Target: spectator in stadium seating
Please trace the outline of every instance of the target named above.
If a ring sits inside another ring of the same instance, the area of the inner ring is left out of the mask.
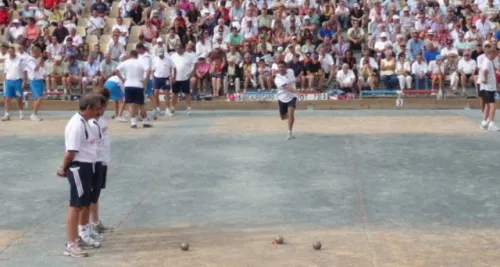
[[[101,76],[100,69],[100,64],[95,59],[95,54],[91,53],[89,56],[87,61],[83,66],[81,70],[82,81],[83,89],[84,91],[88,88],[86,87],[91,83],[94,88],[101,84],[100,80]],[[86,92],[84,92],[81,92],[82,94]]]
[[[71,3],[67,3],[69,4],[66,4],[66,9],[63,15],[64,24],[68,25],[72,25],[76,26],[77,22],[79,17],[77,12],[75,12]],[[47,15],[50,15],[50,11],[49,14]]]
[[[82,50],[76,53],[78,61],[86,61],[91,52],[90,47],[91,46],[87,43],[83,44]],[[68,58],[64,59],[67,60],[67,59]],[[69,55],[71,55],[70,53]]]
[[[47,75],[46,81],[48,92],[53,92],[54,94],[57,90],[59,82],[60,83],[61,83],[65,92],[66,95],[67,93],[67,88],[69,88],[66,83],[66,79],[68,75],[68,66],[63,62],[63,58],[61,56],[57,56],[54,58],[54,62],[52,66],[52,71],[51,73]]]
[[[82,15],[84,10],[84,6],[82,5],[81,1],[77,0],[71,0],[70,2],[71,7],[70,8],[73,12],[77,14],[77,18],[79,19]]]
[[[36,25],[36,22],[34,18],[32,17],[31,17],[27,19],[28,22],[24,29],[24,33],[25,45],[28,46],[32,44],[36,39],[40,37],[41,33],[41,31],[40,27]]]
[[[51,41],[47,47],[46,50],[48,55],[51,60],[55,58],[57,55],[61,54],[62,50],[62,45],[57,42],[57,38],[55,36],[51,36]]]
[[[271,74],[271,69],[266,65],[265,60],[261,58],[258,63],[256,74],[257,79],[260,86],[260,90],[263,91],[268,90],[266,89],[271,90],[272,88],[273,81],[272,80],[273,78]]]
[[[345,2],[341,0],[335,10],[335,16],[336,16],[338,21],[341,25],[343,29],[343,30],[347,30],[349,25],[350,19],[350,12],[349,8],[345,6]]]
[[[359,25],[364,25],[366,24],[366,20],[364,15],[364,11],[361,9],[359,4],[357,3],[356,2],[353,6],[353,7],[350,12],[350,19],[351,25],[354,25],[356,21],[358,24]]]
[[[468,41],[470,50],[471,49],[474,49],[475,46],[482,43],[482,37],[477,28],[476,25],[471,25],[470,29],[466,32],[464,38]]]
[[[475,23],[475,25],[483,39],[485,39],[488,33],[495,30],[496,27],[497,29],[497,26],[489,20],[487,14],[484,13],[480,15],[480,19]]]
[[[152,21],[148,19],[145,23],[141,28],[140,35],[144,36],[144,40],[151,44],[152,40],[158,36],[158,31],[156,27],[150,22]]]
[[[368,87],[373,91],[375,89],[375,85],[374,80],[376,79],[373,79],[374,73],[372,68],[369,63],[369,61],[364,61],[362,66],[359,72],[358,83],[358,87],[361,91],[362,90]]]
[[[412,87],[412,70],[411,65],[409,61],[406,61],[406,57],[404,53],[400,53],[398,57],[398,60],[396,64],[396,68],[395,72],[397,76],[399,82],[399,86],[401,90],[407,89],[411,89]]]
[[[24,43],[25,39],[24,38],[24,28],[21,24],[20,20],[16,18],[17,19],[13,19],[7,31],[6,37],[6,41],[14,43]]]
[[[384,50],[385,56],[386,57],[382,59],[380,64],[380,68],[381,72],[380,71],[381,79],[382,81],[388,90],[394,90],[394,88],[397,84],[398,83],[398,79],[395,72],[396,68],[396,61],[394,57],[393,56],[393,51],[391,50],[386,50],[385,52]]]
[[[106,25],[106,22],[103,17],[99,14],[97,10],[94,9],[92,12],[92,16],[91,17],[87,19],[87,25],[86,29],[87,31],[87,35],[96,35],[99,39],[102,34]]]
[[[316,79],[317,77],[318,83],[318,88],[322,88],[324,84],[325,75],[324,74],[321,63],[319,60],[319,55],[317,54],[306,53],[306,56],[308,60],[305,66],[308,82],[308,91],[313,91],[313,86]]]
[[[234,58],[228,58],[227,60],[228,64],[226,64],[224,70],[223,69],[224,82],[223,80],[224,86],[224,93],[228,93],[229,89],[230,88],[234,88],[235,93],[239,93],[241,85],[242,74],[242,70],[241,69],[235,61]]]
[[[57,7],[57,5],[59,2],[59,0],[44,0],[43,2],[45,9],[51,10],[52,9],[55,7]]]
[[[332,40],[335,34],[335,33],[330,27],[328,23],[329,22],[324,22],[323,21],[322,26],[318,31],[317,36],[318,42],[320,41],[324,41],[325,39],[325,37],[329,37]],[[325,5],[328,6],[330,5]]]
[[[112,30],[113,34],[118,34],[120,43],[125,46],[127,45],[127,38],[129,35],[129,27],[123,23],[123,18],[121,17],[116,18],[116,20],[117,23],[113,26],[111,30]]]
[[[446,46],[442,49],[441,48],[440,54],[441,56],[446,57],[450,54],[453,53],[458,55],[458,50],[454,47],[453,46],[453,39],[452,41],[451,39],[446,42]]]
[[[301,91],[305,90],[306,75],[305,70],[305,66],[302,60],[301,59],[302,55],[300,53],[296,53],[294,56],[293,60],[288,63],[287,65],[287,69],[292,69],[296,78],[297,82],[301,83],[300,84],[300,89],[297,91]]]
[[[199,56],[207,57],[208,55],[212,50],[212,45],[210,41],[210,36],[208,32],[206,31],[205,31],[200,38],[200,39],[196,44],[196,54]]]
[[[231,29],[231,33],[226,41],[230,44],[237,46],[239,46],[243,44],[244,40],[244,36],[241,34],[239,32],[237,27],[232,27]]]
[[[212,62],[210,69],[210,75],[212,84],[213,94],[214,97],[219,97],[220,95],[220,91],[222,88],[222,73],[224,68],[226,64],[225,62],[225,58],[224,57],[222,61],[220,58],[215,58]]]
[[[466,92],[467,83],[472,83],[475,87],[476,85],[476,78],[477,78],[475,74],[477,70],[478,70],[476,61],[472,60],[471,57],[471,52],[468,50],[464,50],[463,57],[463,58],[459,60],[458,65],[458,71],[460,75],[460,79],[462,87],[462,92]]]
[[[10,22],[10,19],[9,10],[8,10],[3,2],[0,2],[0,34],[4,35],[5,34],[5,30],[8,26]]]
[[[70,37],[72,41],[72,45],[77,48],[79,48],[83,45],[83,41],[82,36],[76,33],[76,29],[74,28],[70,28],[72,29],[68,32],[70,33],[66,38],[65,43],[67,43]]]
[[[95,10],[99,16],[102,17],[109,15],[109,8],[107,4],[101,0],[95,0],[91,7],[91,10],[92,14]]]
[[[124,52],[125,54],[125,48],[123,44],[119,42],[119,36],[117,35],[113,35],[112,38],[112,40],[108,45],[106,49],[107,54],[109,54],[112,60],[118,62],[120,57]]]
[[[258,86],[257,85],[256,77],[257,67],[255,63],[254,63],[252,59],[252,55],[249,53],[245,53],[244,56],[242,64],[241,62],[241,67],[243,71],[243,88],[245,93],[250,85],[250,84],[254,87]]]
[[[334,58],[330,54],[326,53],[326,51],[324,47],[320,47],[318,51],[319,55],[319,61],[320,61],[324,78],[328,78],[327,79],[326,83],[320,82],[318,86],[319,89],[323,89],[321,88],[325,85],[329,86],[328,85],[334,80],[336,73],[336,67]]]
[[[419,38],[418,34],[415,30],[411,35],[412,38],[406,43],[406,53],[405,53],[409,61],[411,61],[415,60],[417,55],[422,55],[424,47],[423,46],[423,41]]]
[[[453,51],[452,51],[448,53],[447,58],[444,62],[444,72],[446,80],[450,79],[450,89],[451,87],[453,93],[457,95],[457,89],[459,80],[458,67],[457,53]]]
[[[193,70],[193,74],[190,81],[192,90],[197,92],[200,93],[206,94],[209,86],[211,65],[207,61],[205,56],[199,56],[197,61],[194,66]]]
[[[444,65],[441,56],[437,56],[435,61],[431,61],[428,68],[431,75],[431,86],[432,90],[434,90],[434,86],[437,82],[439,87],[440,92],[442,92],[443,88],[443,84],[445,76],[444,75],[445,70],[444,69]]]
[[[453,46],[458,51],[458,55],[463,55],[464,51],[469,49],[469,45],[467,41],[465,40],[464,35],[466,35],[462,32],[460,32],[457,39],[455,39]]]
[[[425,48],[423,55],[423,59],[427,62],[430,62],[434,60],[439,54],[440,56],[440,51],[434,46],[433,42],[426,42],[424,46]]]
[[[161,20],[160,17],[160,15],[158,11],[152,11],[152,16],[150,20],[151,24],[155,26],[156,27],[158,32],[162,32],[166,27],[165,20]]]
[[[0,72],[3,73],[4,73],[5,69],[5,60],[8,56],[8,50],[9,46],[6,44],[1,44],[0,47]]]
[[[411,73],[415,82],[415,89],[425,89],[426,91],[429,87],[429,81],[428,74],[429,70],[428,68],[428,64],[422,60],[422,56],[417,54],[416,61],[412,64],[411,69]],[[424,87],[425,88],[422,88],[422,83]],[[436,61],[432,61],[430,62],[434,62]],[[439,57],[441,56],[436,56]]]
[[[49,15],[49,19],[48,19],[51,25],[56,26],[60,21],[64,21],[64,15],[57,7],[57,5],[51,9],[51,14]]]
[[[339,87],[339,89],[345,91],[343,92],[349,93],[347,92],[355,93],[355,89],[354,87],[356,79],[356,77],[353,71],[349,69],[349,68],[348,64],[343,64],[341,70],[337,72],[336,77]]]
[[[234,45],[229,45],[229,52],[227,53],[227,57],[226,57],[228,62],[229,62],[231,58],[235,63],[235,64],[239,65],[241,63],[242,59],[241,55],[236,48],[236,46]]]
[[[77,48],[73,45],[74,43],[72,38],[68,36],[66,40],[66,43],[62,46],[61,55],[62,56],[64,60],[66,60],[68,56],[73,55],[77,56],[79,53],[78,48]]]
[[[113,76],[113,72],[116,68],[118,65],[119,59],[118,57],[118,61],[116,61],[112,60],[111,55],[107,52],[104,56],[104,60],[101,61],[99,65],[99,69],[101,77],[100,78],[101,83],[100,86],[103,86],[104,82],[112,76]]]
[[[359,27],[359,21],[355,20],[357,21],[354,21],[352,25],[353,25],[347,32],[347,37],[349,41],[351,49],[361,49],[362,44],[364,41],[364,31],[363,29]]]
[[[131,18],[131,26],[138,26],[144,24],[144,20],[148,18],[143,18],[143,10],[141,6],[139,5],[134,1],[132,1],[131,8],[127,16]]]
[[[69,32],[67,28],[63,26],[63,22],[61,21],[60,20],[57,24],[56,28],[53,30],[52,35],[56,37],[58,43],[61,44],[62,44],[67,36],[69,36]]]
[[[65,80],[65,85],[64,87],[68,89],[68,90],[72,88],[75,83],[78,87],[80,93],[83,92],[82,78],[81,73],[81,69],[82,67],[80,63],[75,56],[70,56],[69,58],[68,56],[67,67],[67,75],[64,80]]]
[[[98,43],[99,44],[95,44],[93,48],[92,52],[95,56],[95,60],[99,62],[102,62],[100,61],[104,60],[104,54],[101,50],[100,44]]]
[[[384,52],[386,49],[387,45],[390,45],[392,48],[392,44],[388,39],[388,35],[386,32],[382,32],[380,35],[380,40],[377,40],[375,43],[374,49],[378,56],[380,57]]]

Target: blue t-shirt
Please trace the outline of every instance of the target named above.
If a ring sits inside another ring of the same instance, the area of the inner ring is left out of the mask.
[[[494,35],[494,36],[496,40],[500,40],[500,30],[499,30],[495,32]]]
[[[441,52],[437,49],[433,49],[435,50],[425,50],[424,55],[424,59],[426,62],[430,62],[436,59],[436,58],[440,53]]]
[[[329,36],[331,39],[334,36],[335,32],[334,32],[330,29],[327,30],[323,28],[320,28],[318,31],[318,33],[321,37],[326,38],[324,37]]]

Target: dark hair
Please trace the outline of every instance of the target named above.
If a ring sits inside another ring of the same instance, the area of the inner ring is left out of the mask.
[[[284,61],[280,61],[279,60],[278,65],[285,65],[286,67],[286,62]]]
[[[136,50],[132,50],[131,52],[130,50],[129,56],[133,58],[137,58],[138,56],[138,52]]]
[[[107,103],[110,97],[110,91],[106,88],[100,88],[94,91],[94,92],[100,96],[101,96],[100,102],[101,100],[101,105],[103,105]]]
[[[79,100],[79,107],[80,111],[84,111],[88,109],[89,108],[95,108],[100,101],[100,99],[94,94],[88,94],[84,96]]]

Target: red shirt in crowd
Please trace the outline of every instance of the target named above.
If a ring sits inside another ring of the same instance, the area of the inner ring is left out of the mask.
[[[44,3],[45,8],[47,9],[51,9],[60,2],[62,1],[56,0],[45,0]]]
[[[0,11],[0,25],[8,25],[9,21],[9,13],[7,9],[5,7],[5,9]]]

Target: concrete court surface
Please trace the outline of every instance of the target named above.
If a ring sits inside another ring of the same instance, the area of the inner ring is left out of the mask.
[[[102,196],[102,220],[117,230],[107,235],[100,249],[90,251],[90,258],[72,259],[61,254],[65,239],[65,217],[68,198],[68,183],[55,175],[64,150],[63,129],[72,112],[42,112],[46,120],[41,123],[15,120],[0,124],[0,164],[2,187],[0,194],[0,266],[24,267],[89,266],[259,266],[384,266],[393,267],[416,266],[500,266],[499,162],[500,133],[479,131],[480,113],[476,110],[440,111],[395,110],[391,111],[358,110],[354,111],[297,111],[296,140],[286,141],[286,124],[278,120],[277,111],[194,112],[189,118],[182,110],[173,118],[161,117],[153,129],[129,129],[129,125],[110,122],[110,131],[113,135],[112,156],[107,187]],[[269,242],[277,233],[285,237],[285,245],[274,245]],[[325,249],[315,252],[310,245],[319,239]],[[190,242],[191,250],[183,253],[179,247],[180,242]]]

